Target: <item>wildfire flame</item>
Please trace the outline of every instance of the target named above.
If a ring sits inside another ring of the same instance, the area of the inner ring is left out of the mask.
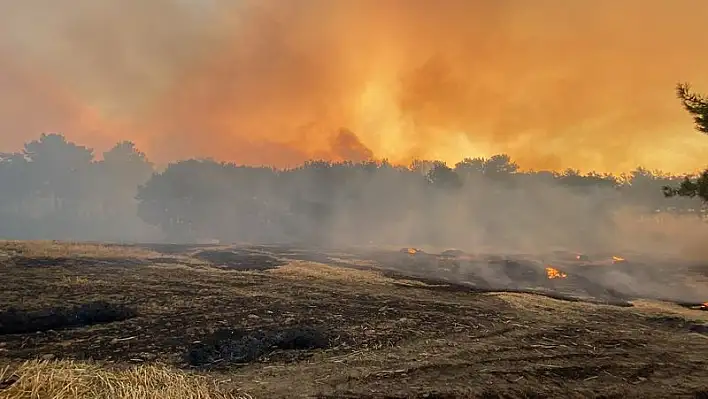
[[[409,254],[414,255],[420,252],[422,252],[418,249],[414,248],[406,248],[402,250],[402,251]]]
[[[708,302],[704,302],[699,308],[701,310],[708,310]]]
[[[617,256],[613,256],[612,259],[613,263],[621,263],[626,262],[626,259]]]
[[[552,267],[548,266],[545,269],[547,274],[547,278],[549,279],[566,278],[567,274],[560,271]]]

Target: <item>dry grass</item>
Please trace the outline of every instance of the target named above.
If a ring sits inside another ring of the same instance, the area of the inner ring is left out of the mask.
[[[69,288],[82,287],[91,285],[104,284],[104,282],[99,280],[91,280],[85,277],[79,276],[63,276],[57,284],[59,286]]]
[[[124,258],[145,259],[161,256],[155,252],[134,247],[100,244],[63,242],[53,241],[0,241],[0,255],[9,256],[17,256],[55,258],[85,257],[98,259],[115,258]]]
[[[137,366],[122,370],[111,370],[94,365],[62,361],[28,361],[13,371],[8,367],[0,371],[0,387],[10,385],[0,392],[0,399],[38,399],[42,398],[63,399],[109,399],[138,399],[142,398],[159,399],[170,399],[191,398],[200,399],[251,398],[247,395],[236,396],[219,390],[217,383],[205,377],[198,376],[161,366],[147,365]]]
[[[563,301],[539,295],[520,293],[490,293],[489,296],[500,298],[519,311],[529,315],[534,315],[535,318],[555,318],[561,315],[566,320],[581,319],[589,312],[593,312],[604,309],[615,309],[604,305],[576,302]]]
[[[510,293],[492,293],[487,295],[493,296],[503,300],[520,312],[533,317],[537,321],[543,321],[551,324],[560,314],[567,322],[580,321],[587,321],[588,316],[611,312],[621,317],[622,314],[633,314],[648,317],[667,317],[684,319],[687,323],[708,323],[708,312],[688,309],[672,303],[650,300],[638,300],[632,301],[633,307],[620,308],[599,304],[594,304],[582,302],[574,302],[562,301],[538,295]]]
[[[704,322],[708,322],[708,312],[688,309],[672,303],[649,300],[638,300],[633,302],[634,306],[633,311],[640,311],[645,314],[656,315],[668,315],[677,317],[681,317],[688,320]]]
[[[384,283],[388,279],[379,273],[374,272],[340,268],[319,263],[302,261],[295,261],[269,272],[280,276],[301,279],[326,280],[333,280],[347,282]]]
[[[345,283],[353,283],[375,285],[397,285],[426,286],[426,284],[417,281],[391,278],[385,276],[380,272],[365,270],[350,269],[332,266],[321,263],[302,261],[295,261],[269,272],[283,277],[301,280],[328,281],[333,281]]]

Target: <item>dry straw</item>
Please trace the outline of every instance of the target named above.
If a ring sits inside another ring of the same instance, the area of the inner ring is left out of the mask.
[[[29,361],[16,368],[6,367],[0,370],[0,398],[5,399],[119,399],[184,399],[189,398],[200,399],[251,398],[248,394],[230,394],[220,390],[215,381],[208,378],[157,365],[143,365],[122,369],[108,369],[96,365],[64,361]]]

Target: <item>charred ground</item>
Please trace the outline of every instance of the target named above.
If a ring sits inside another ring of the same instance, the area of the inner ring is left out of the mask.
[[[160,362],[214,376],[235,392],[247,392],[254,397],[312,397],[391,398],[418,397],[538,397],[708,395],[708,341],[704,321],[708,319],[698,304],[658,302],[634,287],[601,283],[605,273],[637,274],[664,273],[663,268],[642,268],[643,260],[613,263],[607,253],[579,257],[572,254],[493,256],[450,251],[443,254],[390,250],[308,250],[291,246],[74,246],[52,243],[52,250],[27,250],[25,243],[1,244],[0,361],[10,364],[31,358],[91,360],[112,368],[135,363]],[[700,284],[704,270],[696,265],[675,265],[663,283],[678,286],[688,279]],[[546,267],[551,265],[567,277],[548,279]]]

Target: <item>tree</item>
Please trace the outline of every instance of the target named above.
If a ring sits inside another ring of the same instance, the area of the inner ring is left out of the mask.
[[[418,173],[424,176],[426,176],[431,169],[435,166],[436,161],[415,159],[411,163],[409,166],[409,169],[414,172]]]
[[[462,183],[457,173],[443,162],[436,162],[426,175],[429,182],[433,184],[433,186],[445,189],[456,189],[462,186]]]
[[[42,196],[53,198],[55,209],[64,209],[70,204],[75,205],[85,192],[90,189],[86,183],[93,160],[93,150],[89,148],[70,142],[61,134],[42,134],[39,139],[25,144],[23,156],[29,161],[28,168],[28,178],[35,184],[34,192]]]
[[[484,162],[484,172],[486,176],[497,179],[502,178],[506,178],[513,174],[518,172],[519,168],[519,165],[512,161],[510,157],[506,154],[499,154],[493,156]]]
[[[677,84],[677,95],[686,110],[693,116],[696,130],[700,132],[708,134],[708,97],[692,92],[688,84]],[[704,170],[697,178],[686,177],[678,187],[664,186],[663,190],[665,197],[699,197],[704,203],[708,203],[708,170]]]
[[[704,170],[697,178],[693,179],[687,176],[683,180],[678,187],[663,186],[663,190],[666,197],[673,197],[675,196],[692,198],[697,197],[701,198],[704,202],[708,202],[708,170]]]
[[[676,94],[681,101],[685,109],[693,116],[697,131],[708,134],[708,97],[692,92],[689,84],[685,83],[681,83],[677,85]]]
[[[485,159],[480,157],[474,158],[470,158],[468,157],[459,162],[455,166],[455,172],[466,182],[482,177],[484,173]]]
[[[95,165],[96,172],[93,176],[93,183],[99,196],[97,199],[100,203],[103,216],[121,217],[124,221],[135,217],[137,203],[136,198],[138,187],[147,182],[153,172],[153,165],[144,153],[137,149],[134,143],[128,141],[124,141],[117,144],[109,150],[103,153],[103,159]]]
[[[192,240],[196,238],[217,238],[223,240],[246,240],[256,237],[264,231],[266,212],[268,208],[268,194],[272,192],[277,175],[272,169],[240,166],[228,163],[219,163],[208,160],[188,160],[170,164],[164,172],[152,176],[138,191],[138,215],[146,223],[159,227],[173,239],[180,240]]]
[[[147,158],[146,154],[140,151],[133,142],[128,141],[124,141],[117,144],[108,151],[104,152],[103,159],[100,163],[103,167],[105,171],[114,175],[113,177],[132,186],[140,185],[147,181],[153,172],[153,165]]]
[[[22,153],[12,153],[10,154],[0,154],[0,211],[10,208],[16,213],[19,212],[19,208],[24,200],[32,194],[32,181],[27,178],[27,170],[28,162]]]
[[[454,169],[463,180],[468,181],[484,176],[493,180],[504,180],[519,171],[519,165],[512,161],[509,155],[505,154],[497,154],[487,159],[482,157],[474,158],[466,158],[456,164]]]

